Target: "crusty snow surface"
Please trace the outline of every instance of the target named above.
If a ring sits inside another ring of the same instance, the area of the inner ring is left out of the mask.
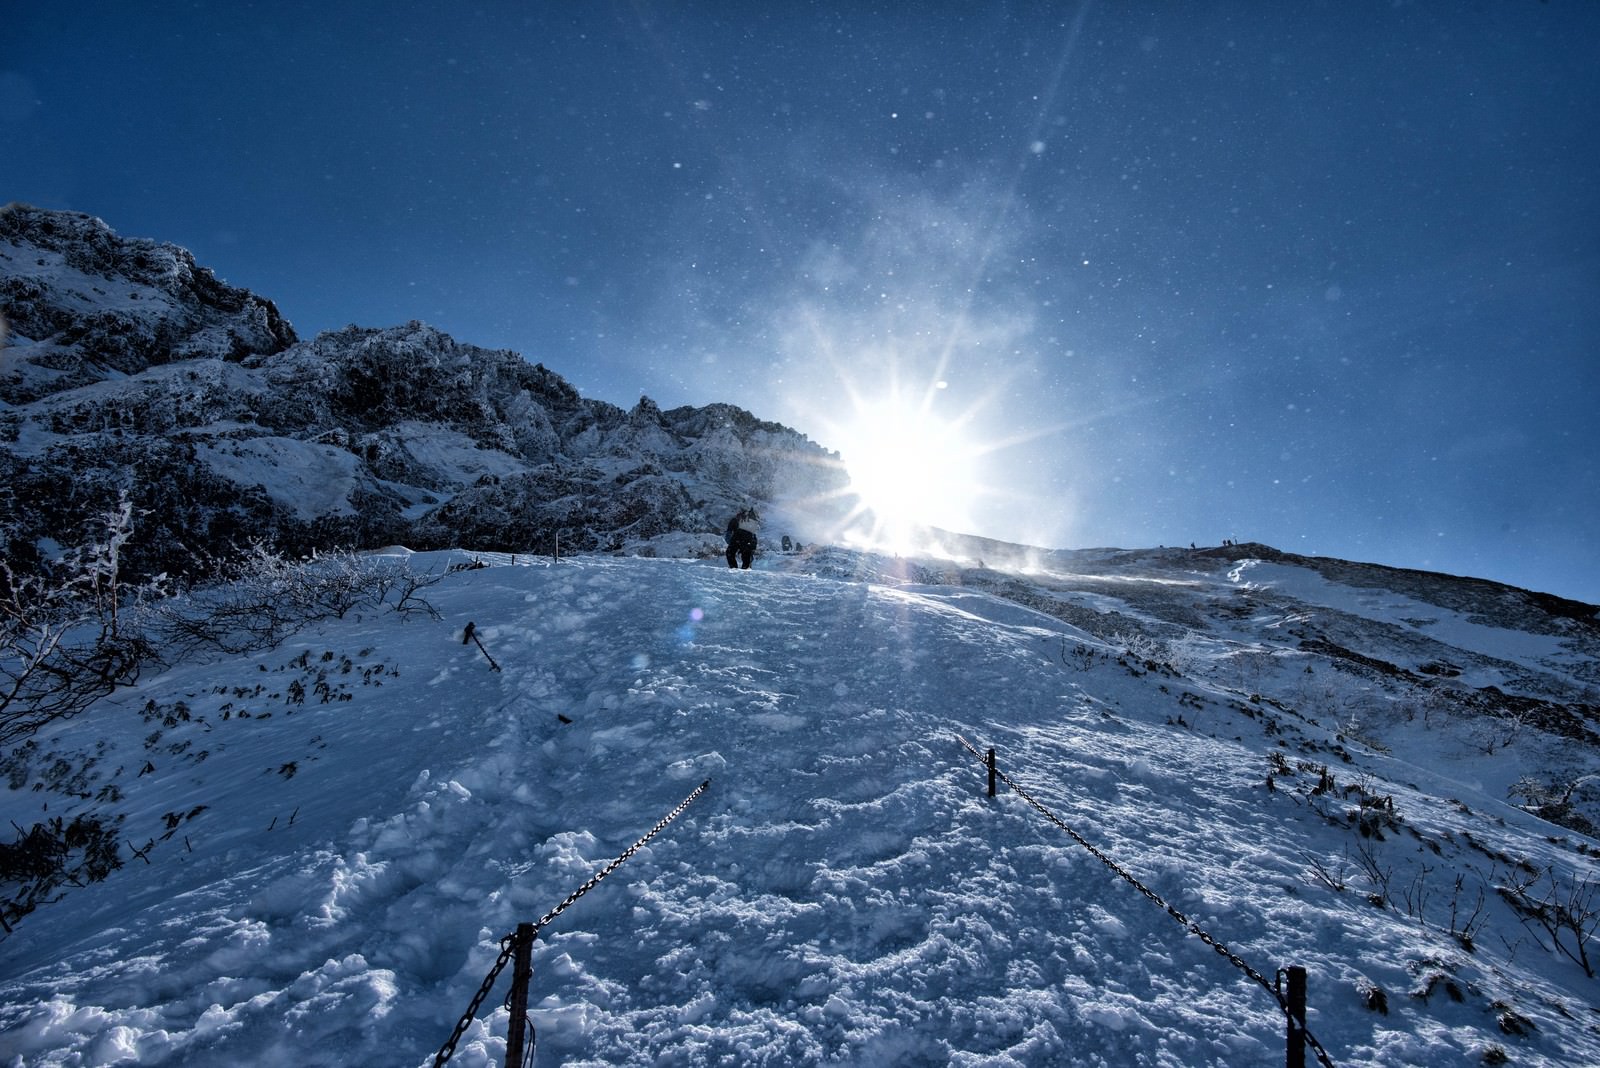
[[[1499,1047],[1518,1065],[1600,1064],[1592,978],[1536,941],[1491,892],[1485,906],[1496,925],[1471,953],[1448,933],[1450,870],[1494,861],[1459,844],[1468,833],[1506,855],[1592,877],[1561,831],[1506,804],[1503,793],[1442,777],[1467,747],[1438,731],[1435,768],[1351,746],[1355,767],[1322,752],[1334,775],[1391,796],[1402,825],[1378,846],[1402,879],[1432,869],[1434,902],[1417,915],[1368,903],[1352,860],[1364,839],[1317,813],[1310,771],[1265,785],[1274,749],[1298,760],[1335,737],[1331,726],[1289,719],[1289,748],[1218,665],[1236,647],[1190,648],[1187,676],[1156,670],[1059,619],[971,589],[822,576],[772,556],[735,573],[712,561],[593,558],[511,563],[455,573],[425,593],[442,618],[370,611],[306,630],[268,653],[179,665],[41,737],[41,753],[101,750],[90,790],[115,782],[125,796],[125,840],[155,845],[112,875],[26,917],[0,945],[0,1065],[430,1065],[518,922],[536,920],[709,778],[711,786],[672,826],[543,930],[533,949],[532,1014],[539,1065],[1281,1065],[1284,1023],[1275,998],[1004,787],[994,800],[958,735],[999,751],[1000,765],[1072,827],[1269,978],[1292,963],[1310,970],[1310,1027],[1338,1065],[1474,1064]],[[451,1064],[497,1066],[505,1053],[507,972],[463,1037]],[[70,808],[58,792],[2,789],[0,816],[24,825]],[[1287,686],[1300,667],[1257,664],[1253,687]],[[1351,875],[1343,893],[1315,876],[1312,861]],[[412,568],[442,570],[457,555],[413,556]],[[462,637],[469,620],[501,671]],[[1242,575],[1198,575],[1223,595]],[[162,726],[179,701],[191,718]]]

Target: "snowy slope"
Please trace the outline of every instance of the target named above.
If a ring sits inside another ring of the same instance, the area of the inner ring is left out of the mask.
[[[457,572],[426,593],[442,619],[368,612],[298,634],[267,654],[176,667],[48,734],[12,768],[0,815],[22,824],[92,805],[67,795],[121,792],[122,836],[149,856],[26,917],[0,946],[0,1063],[35,1065],[430,1064],[517,922],[537,919],[709,777],[712,787],[671,828],[552,924],[533,947],[537,1064],[1265,1065],[1282,1063],[1282,1016],[1270,995],[1005,788],[995,800],[956,735],[999,750],[1001,766],[1090,841],[1268,977],[1291,963],[1310,969],[1310,1027],[1339,1065],[1435,1065],[1506,1057],[1520,1065],[1600,1063],[1594,980],[1519,920],[1496,889],[1544,869],[1593,887],[1595,842],[1508,806],[1496,760],[1471,742],[1481,725],[1457,711],[1426,725],[1394,718],[1382,748],[1336,734],[1343,711],[1386,690],[1275,641],[1293,612],[1233,562],[1057,554],[1032,574],[831,551],[765,559],[750,573],[690,561],[594,558]],[[451,1063],[500,1064],[507,1021],[504,976]],[[1569,745],[1527,725],[1495,754],[1532,764]],[[84,781],[50,786],[52,756],[81,749],[98,757]],[[461,638],[470,620],[502,671]],[[1317,584],[1297,571],[1278,578],[1309,597]],[[410,564],[440,570],[450,557],[432,553]]]

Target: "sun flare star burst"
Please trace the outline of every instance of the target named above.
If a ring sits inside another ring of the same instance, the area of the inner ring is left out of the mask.
[[[907,537],[916,527],[937,526],[959,531],[969,526],[977,485],[975,469],[978,450],[966,437],[959,422],[941,419],[930,406],[893,395],[877,401],[856,400],[850,423],[839,428],[840,455],[850,478],[850,488],[864,513],[870,513],[877,535],[893,540]]]

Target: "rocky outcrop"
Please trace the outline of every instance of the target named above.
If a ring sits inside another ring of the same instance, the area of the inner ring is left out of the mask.
[[[720,525],[737,501],[835,497],[844,477],[835,457],[793,430],[724,404],[664,411],[644,397],[630,410],[583,397],[559,375],[516,354],[466,345],[420,322],[382,329],[350,327],[300,342],[269,300],[220,282],[181,247],[118,236],[92,217],[12,205],[0,212],[0,308],[12,329],[0,361],[0,549],[15,566],[37,566],[125,492],[137,509],[139,530],[129,563],[137,573],[202,571],[254,539],[294,552],[395,543],[514,551],[647,551],[669,534],[677,545],[720,551]]]
[[[282,352],[297,338],[271,301],[220,281],[181,247],[147,240],[121,238],[97,218],[77,213],[48,211],[14,203],[0,209],[0,307],[9,326],[8,357],[0,374],[0,399],[15,405],[119,375],[135,375],[155,365],[206,357],[238,362],[252,355]]]

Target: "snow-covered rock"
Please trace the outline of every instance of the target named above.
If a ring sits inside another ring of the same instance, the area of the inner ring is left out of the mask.
[[[220,282],[180,247],[120,237],[91,216],[12,205],[0,212],[0,310],[11,329],[0,355],[0,475],[4,480],[0,551],[21,568],[36,565],[45,542],[71,542],[78,528],[126,492],[141,518],[128,561],[132,573],[197,571],[255,538],[292,552],[398,543],[527,552],[580,551],[715,552],[726,515],[749,500],[809,513],[808,527],[820,528],[842,513],[831,504],[846,479],[835,456],[798,433],[725,404],[663,411],[647,397],[629,410],[580,396],[560,375],[517,354],[466,345],[420,322],[382,329],[351,326],[300,342],[270,301]]]
[[[118,237],[104,222],[87,215],[12,204],[0,209],[0,303],[11,337],[0,371],[0,399],[13,404],[112,377],[132,375],[158,364],[197,358],[240,360],[250,355],[281,351],[296,341],[294,332],[270,301],[219,281],[186,250],[170,244]]]

